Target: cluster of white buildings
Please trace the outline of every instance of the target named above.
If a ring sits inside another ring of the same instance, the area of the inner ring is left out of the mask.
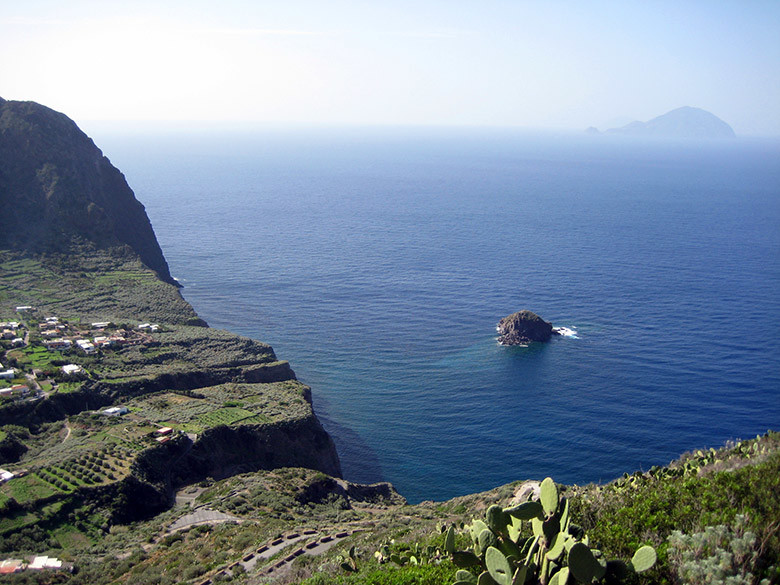
[[[23,338],[19,336],[19,329],[23,326],[20,322],[10,321],[8,322],[0,322],[0,339],[11,341],[12,346],[19,346],[24,344]]]
[[[17,384],[7,388],[0,388],[0,398],[6,397],[25,396],[29,393],[29,387],[25,385]],[[11,380],[16,377],[16,370],[12,368],[5,369],[0,363],[0,380]]]
[[[20,559],[10,559],[0,561],[0,575],[19,573],[26,570],[72,570],[72,564],[66,563],[54,557],[42,556],[31,557],[30,562]]]
[[[71,349],[74,345],[86,354],[94,354],[98,348],[114,346],[128,343],[123,335],[95,335],[91,338],[79,337],[73,339],[62,336],[69,330],[66,325],[60,323],[58,317],[48,317],[39,326],[41,330],[41,335],[44,339],[44,346],[51,351],[66,351]],[[90,327],[96,332],[100,332],[111,325],[111,322],[93,322]]]

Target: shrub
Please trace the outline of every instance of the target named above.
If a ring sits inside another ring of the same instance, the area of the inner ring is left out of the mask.
[[[677,573],[682,583],[688,584],[709,583],[716,585],[752,585],[757,581],[751,572],[759,556],[757,535],[748,529],[748,524],[746,515],[737,515],[732,525],[707,526],[704,531],[688,535],[676,530],[669,537],[668,560],[670,565]],[[768,585],[770,581],[764,578],[759,584]]]

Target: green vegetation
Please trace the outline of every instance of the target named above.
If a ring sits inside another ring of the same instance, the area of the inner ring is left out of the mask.
[[[590,547],[588,538],[582,528],[571,522],[568,499],[559,496],[558,489],[551,478],[546,478],[541,484],[539,500],[528,500],[509,508],[493,505],[488,508],[485,521],[477,520],[469,527],[473,548],[466,550],[456,550],[454,528],[450,525],[445,537],[445,550],[452,555],[453,563],[460,568],[455,577],[455,585],[462,585],[493,582],[499,585],[521,585],[525,583],[558,585],[565,584],[570,578],[580,583],[606,582],[622,583],[633,574],[645,572],[655,564],[656,554],[652,547],[643,546],[634,553],[631,562],[607,561],[599,550]]]
[[[578,498],[571,498],[591,537],[614,555],[623,556],[639,544],[639,539],[643,534],[658,548],[660,564],[654,572],[656,582],[674,582],[675,575],[667,562],[668,537],[676,530],[689,534],[704,531],[708,526],[733,525],[738,515],[744,515],[749,529],[755,532],[763,544],[763,552],[755,559],[759,577],[767,576],[780,561],[780,531],[776,519],[780,518],[780,493],[777,489],[777,479],[780,475],[780,433],[770,432],[763,436],[715,451],[688,454],[667,468],[627,477],[602,487],[594,486],[577,490]]]
[[[310,404],[300,395],[305,386],[294,380],[265,384],[223,384],[198,389],[196,393],[159,392],[136,399],[127,403],[134,417],[158,424],[190,432],[198,433],[210,428],[221,426],[261,424],[303,418],[310,415]],[[244,407],[225,407],[221,405],[232,400],[240,399]],[[288,403],[283,409],[279,405],[281,401]]]
[[[375,568],[369,572],[362,572],[356,575],[330,575],[320,574],[306,581],[306,585],[440,585],[448,582],[453,570],[451,564],[398,567],[379,569]]]
[[[23,349],[9,352],[9,356],[14,358],[20,368],[29,369],[39,369],[44,370],[50,368],[53,360],[57,358],[57,354],[49,351],[42,345],[36,346],[29,346]]]
[[[60,491],[44,475],[43,477],[37,474],[30,474],[30,475],[10,481],[3,485],[3,493],[7,498],[15,500],[20,503],[24,503],[33,502],[39,499],[44,499],[56,494]]]
[[[174,324],[202,324],[191,306],[183,300],[175,286],[160,281],[155,272],[143,265],[138,258],[120,249],[98,249],[91,245],[83,243],[62,254],[49,253],[34,256],[0,249],[0,271],[3,275],[0,285],[0,314],[15,315],[15,306],[31,305],[49,314],[66,314],[89,321],[159,321]]]
[[[669,538],[669,547],[668,551],[669,563],[685,583],[710,583],[714,585],[751,585],[758,581],[752,572],[759,559],[759,545],[756,534],[747,528],[748,523],[745,515],[736,515],[733,526],[728,525],[708,526],[703,532],[687,535],[675,530]],[[762,579],[762,585],[769,585],[769,579]]]

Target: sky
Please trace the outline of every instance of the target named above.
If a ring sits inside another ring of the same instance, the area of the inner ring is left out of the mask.
[[[246,122],[280,125],[442,125],[576,129],[617,126],[634,119],[647,120],[683,105],[701,107],[728,121],[739,135],[780,135],[780,0],[631,1],[410,0],[169,0],[0,0],[0,98],[35,101],[63,112],[78,122],[96,120]]]

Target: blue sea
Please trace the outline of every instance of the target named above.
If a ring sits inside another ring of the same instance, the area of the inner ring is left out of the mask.
[[[754,139],[712,143],[635,142],[616,138],[484,129],[354,128],[219,130],[212,128],[143,133],[91,133],[146,207],[173,274],[184,284],[183,295],[209,324],[270,343],[313,391],[316,412],[336,441],[346,479],[363,482],[390,481],[409,501],[441,500],[491,488],[515,480],[549,476],[566,483],[601,482],[674,459],[685,450],[714,446],[780,428],[780,141]],[[499,347],[495,328],[500,317],[524,308],[577,333],[526,347]]]

